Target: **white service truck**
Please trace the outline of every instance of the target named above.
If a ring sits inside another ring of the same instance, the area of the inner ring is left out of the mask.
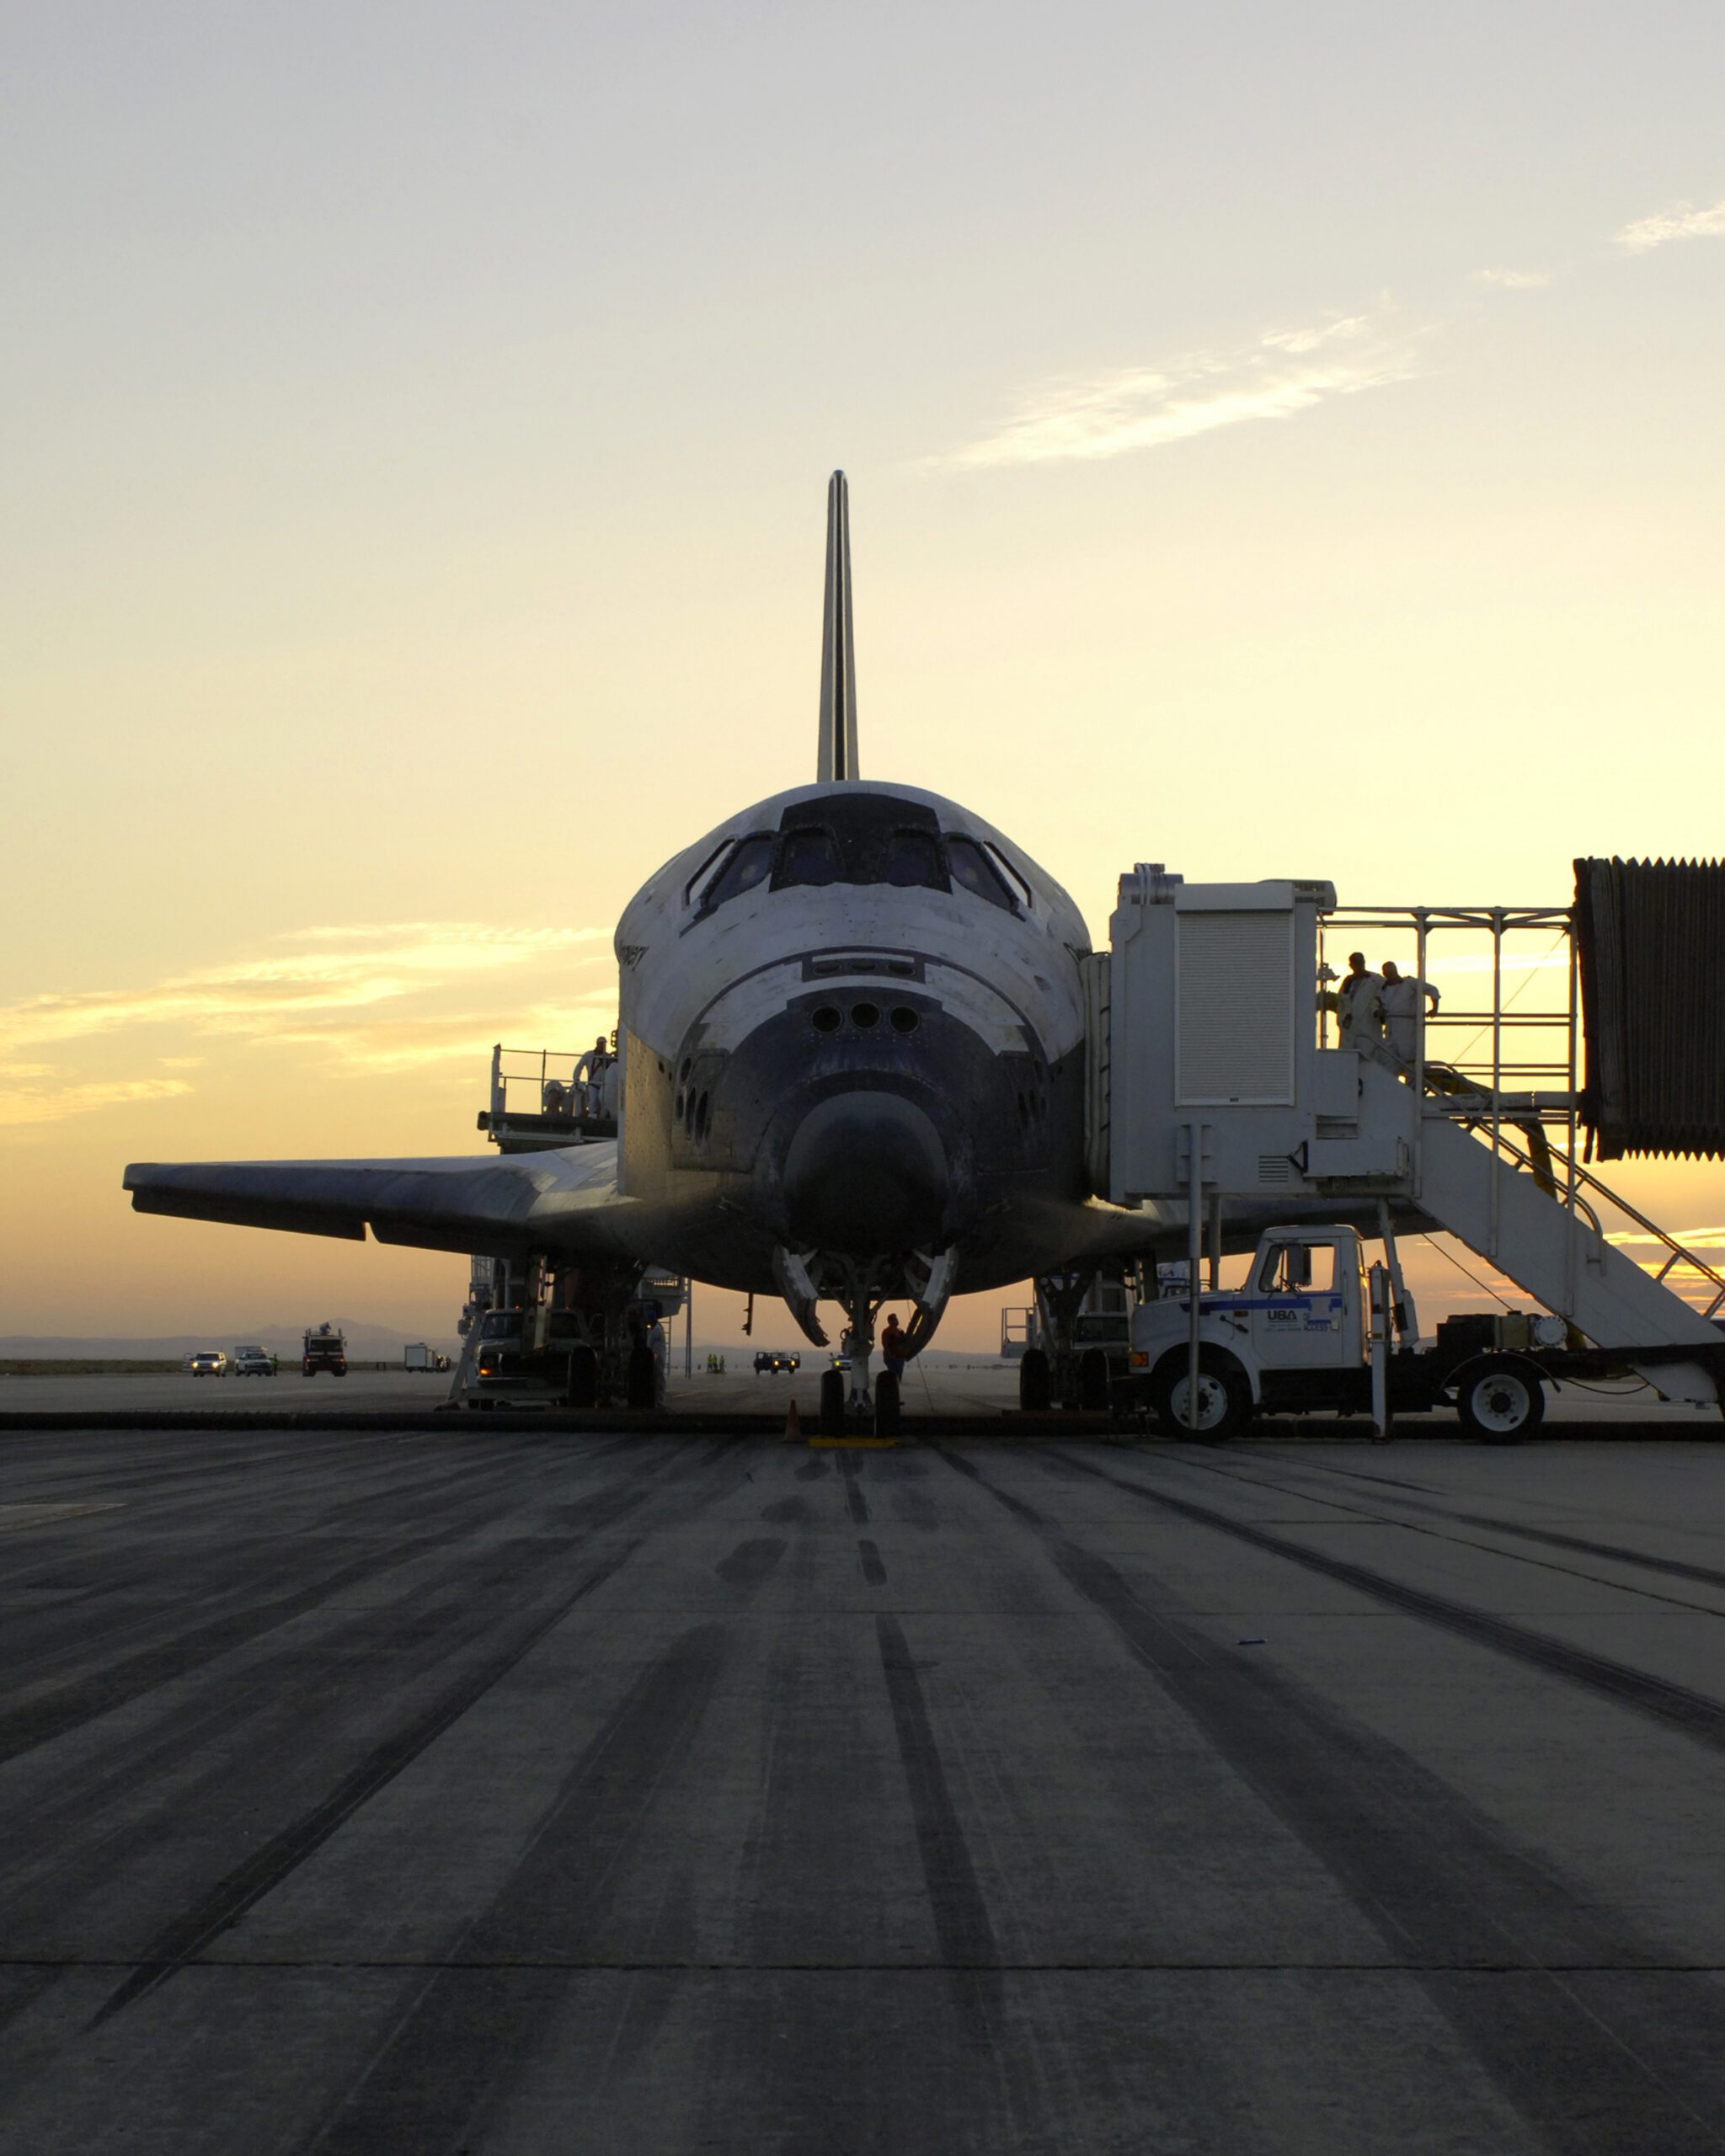
[[[1467,1314],[1443,1320],[1432,1342],[1418,1345],[1411,1297],[1397,1295],[1382,1267],[1368,1273],[1360,1235],[1351,1226],[1304,1224],[1268,1230],[1240,1288],[1199,1294],[1199,1377],[1196,1417],[1190,1412],[1191,1303],[1183,1293],[1140,1305],[1134,1315],[1129,1371],[1113,1383],[1110,1403],[1117,1421],[1152,1414],[1168,1433],[1220,1440],[1239,1432],[1255,1413],[1373,1414],[1386,1433],[1393,1415],[1454,1408],[1466,1433],[1485,1444],[1512,1444],[1540,1427],[1548,1383],[1632,1375],[1626,1354],[1585,1347],[1559,1317],[1540,1313]],[[1637,1347],[1633,1361],[1658,1368],[1663,1351]],[[1693,1358],[1693,1345],[1670,1348],[1673,1362]],[[1381,1283],[1375,1310],[1371,1278]]]

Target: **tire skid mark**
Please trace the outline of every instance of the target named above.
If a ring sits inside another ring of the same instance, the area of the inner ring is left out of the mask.
[[[857,1544],[860,1566],[864,1580],[871,1586],[885,1585],[888,1575],[877,1544],[870,1538],[859,1538]]]
[[[1552,1548],[1640,1567],[1665,1577],[1725,1589],[1725,1570],[1635,1550],[1627,1546],[1489,1516],[1461,1511],[1444,1504],[1399,1497],[1392,1501],[1402,1507],[1483,1531],[1512,1535]],[[1296,1463],[1307,1472],[1352,1473],[1324,1462]],[[1428,1486],[1407,1483],[1396,1486],[1422,1491]],[[1602,1585],[1619,1584],[1600,1580]]]
[[[740,1591],[746,1597],[752,1596],[777,1568],[788,1546],[783,1538],[761,1538],[746,1539],[713,1566],[715,1572],[725,1584]]]
[[[82,1494],[93,1486],[107,1490],[158,1493],[163,1506],[179,1502],[185,1485],[195,1490],[242,1481],[250,1481],[270,1470],[330,1464],[357,1451],[352,1437],[344,1438],[297,1446],[289,1443],[270,1450],[236,1443],[216,1450],[184,1447],[185,1460],[115,1467],[93,1463],[75,1474],[51,1477],[45,1486],[50,1493]],[[375,1437],[359,1455],[368,1465],[383,1465],[380,1448],[389,1440]]]
[[[394,1779],[521,1662],[574,1607],[617,1572],[633,1554],[643,1539],[638,1536],[589,1570],[578,1586],[521,1628],[476,1668],[465,1673],[427,1707],[356,1764],[319,1803],[282,1829],[215,1885],[139,1956],[133,1972],[100,2007],[89,2025],[93,2029],[163,1983],[321,1847],[348,1818]]]
[[[235,1688],[217,1685],[185,1701],[99,1773],[71,1772],[64,1801],[38,1797],[38,1814],[51,1807],[56,1831],[49,1846],[61,1865],[88,1865],[90,1827],[111,1801],[131,1795],[151,1774],[173,1767],[215,1736],[230,1740],[220,1760],[174,1800],[177,1808],[196,1810],[203,1791],[217,1799],[232,1785],[233,1741],[243,1732],[254,1753],[279,1738],[284,1717],[293,1723],[297,1749],[320,1719],[339,1722],[353,1710],[356,1687],[376,1684],[382,1671],[395,1691],[428,1681],[454,1656],[467,1652],[499,1624],[485,1591],[493,1580],[520,1601],[526,1590],[558,1587],[584,1537],[530,1536],[494,1549],[457,1579],[444,1574],[403,1594],[384,1613],[362,1611],[318,1642],[314,1652],[291,1641],[243,1673]],[[618,1524],[665,1486],[638,1481],[612,1486],[606,1504],[585,1508],[585,1529],[594,1534]],[[123,1865],[159,1838],[159,1821],[142,1813],[101,1834],[109,1863]],[[8,1920],[15,1929],[30,1912],[16,1892]],[[38,1866],[29,1889],[39,1902],[49,1884]],[[689,1465],[686,1456],[673,1462],[666,1480],[678,1480]],[[524,1571],[521,1556],[540,1559],[537,1571]]]
[[[860,1483],[858,1463],[854,1454],[846,1453],[839,1454],[843,1486],[850,1517],[853,1524],[861,1526],[869,1524],[870,1513],[868,1500]]]
[[[294,1570],[290,1559],[279,1564],[267,1586],[253,1575],[248,1583],[219,1590],[215,1606],[198,1624],[126,1655],[102,1660],[99,1653],[109,1626],[83,1633],[61,1659],[97,1660],[93,1670],[56,1680],[45,1671],[35,1681],[51,1686],[0,1716],[0,1762],[18,1757],[166,1684],[196,1673],[207,1661],[262,1638],[340,1594],[494,1526],[520,1506],[518,1486],[505,1508],[480,1518],[465,1518],[437,1529],[334,1566],[303,1588],[287,1587]],[[591,1496],[589,1506],[595,1524],[608,1524],[617,1499],[633,1497],[639,1479],[617,1482]],[[448,1518],[447,1498],[416,1499],[410,1512],[420,1518]],[[117,1628],[131,1629],[137,1622],[137,1610],[124,1606],[115,1613]]]
[[[1212,1460],[1172,1451],[1167,1456],[1183,1465],[1244,1486],[1279,1492],[1346,1514],[1348,1518],[1330,1524],[1375,1524],[1397,1528],[1510,1562],[1534,1566],[1621,1593],[1634,1595],[1664,1606],[1715,1617],[1724,1615],[1714,1604],[1660,1592],[1653,1587],[1608,1578],[1597,1572],[1531,1553],[1509,1550],[1388,1511],[1362,1508],[1362,1502],[1225,1467]],[[1466,1526],[1487,1533],[1523,1537],[1566,1551],[1584,1551],[1653,1571],[1725,1587],[1725,1574],[1674,1561],[1642,1556],[1618,1545],[1590,1542],[1495,1518],[1459,1513],[1443,1506],[1400,1497],[1384,1501],[1457,1527]]]
[[[1674,2017],[1656,1994],[1673,1965],[1533,1852],[1517,1849],[1460,1791],[1393,1743],[1358,1723],[1274,1663],[1231,1654],[1199,1625],[1162,1606],[1149,1609],[1112,1564],[1066,1538],[1057,1524],[989,1481],[971,1461],[939,1447],[939,1456],[1038,1534],[1054,1565],[1242,1780],[1325,1865],[1391,1950],[1391,1964],[1418,1983],[1552,2156],[1620,2156],[1626,2148],[1658,2148],[1663,2156],[1704,2156],[1725,2144],[1725,1992],[1691,1986]],[[1624,1975],[1647,1977],[1646,1995],[1625,1988]]]
[[[991,2088],[978,2076],[970,2091],[975,2110],[965,2145],[980,2152],[1017,2146],[1017,2122],[1036,2116],[1028,2078],[1032,2063],[1007,2040],[1007,2000],[997,1940],[943,1769],[915,1660],[897,1617],[882,1612],[875,1620],[876,1635],[933,1926],[943,1964],[960,2055],[991,2064],[996,2079]]]
[[[916,1667],[898,1619],[883,1612],[875,1620],[877,1639],[898,1744],[909,1790],[916,1838],[937,1940],[943,1961],[951,1969],[997,1970],[998,1946],[940,1761]]]
[[[1520,1537],[1546,1546],[1642,1568],[1662,1576],[1725,1589],[1725,1570],[1639,1551],[1624,1546],[1484,1516],[1458,1513],[1451,1516],[1461,1524],[1483,1530]]]
[[[643,1538],[637,1535],[589,1572],[573,1592],[561,1591],[548,1609],[542,1600],[526,1620],[501,1628],[494,1612],[473,1609],[473,1598],[448,1577],[428,1584],[415,1599],[455,1597],[456,1625],[418,1628],[416,1669],[391,1673],[392,1678],[413,1684],[432,1677],[451,1653],[468,1652],[483,1635],[503,1630],[504,1644],[489,1651],[478,1665],[441,1689],[432,1702],[339,1781],[335,1789],[237,1866],[160,1935],[133,1973],[142,1982],[120,1988],[135,1997],[155,1988],[199,1950],[183,1943],[195,1932],[213,1938],[291,1870],[517,1662],[578,1603],[628,1561]],[[646,1502],[711,1466],[730,1447],[723,1444],[680,1449],[651,1479],[619,1486],[605,1518],[589,1520],[593,1529],[612,1526]],[[291,1685],[267,1704],[274,1721],[326,1705],[325,1687],[302,1681],[297,1707]],[[580,1544],[562,1536],[529,1538],[546,1545],[559,1587]],[[200,1786],[219,1796],[232,1790],[236,1769],[226,1755],[211,1766]],[[195,1701],[186,1713],[217,1728],[232,1724],[232,1707]],[[363,1651],[377,1624],[376,1613],[360,1613],[347,1631]],[[56,1840],[68,1861],[87,1861],[89,1851],[57,1827]],[[147,1818],[128,1822],[126,1833],[145,1846],[160,1825]],[[124,2003],[118,1992],[101,2011],[106,2016]],[[363,1652],[350,1666],[361,1676],[369,1676]],[[336,1698],[329,1712],[351,1707],[351,1699]],[[276,1659],[291,1672],[294,1656],[286,1652]],[[248,1769],[255,1783],[270,1763]],[[176,1801],[196,1809],[196,1796]],[[406,1621],[398,1608],[391,1619]]]
[[[398,1477],[354,1496],[351,1480],[342,1476],[336,1486],[343,1494],[318,1511],[313,1534],[321,1538],[362,1529],[371,1521],[393,1534],[418,1518],[436,1518],[447,1509],[443,1498],[464,1478],[450,1476],[417,1479],[405,1492]],[[174,1506],[129,1505],[125,1520],[130,1540],[104,1556],[101,1577],[78,1600],[99,1602],[112,1593],[153,1584],[160,1571],[147,1545],[147,1537],[184,1508],[176,1501]],[[515,1503],[520,1502],[521,1482],[519,1465],[496,1459],[483,1470],[483,1493],[507,1492]],[[260,1510],[273,1500],[292,1498],[302,1503],[323,1486],[315,1482],[307,1492],[304,1476],[290,1481],[282,1477],[258,1492]],[[41,1550],[25,1571],[7,1582],[8,1588],[29,1584],[32,1577],[64,1568],[65,1556]],[[298,1540],[302,1530],[291,1520],[255,1539],[276,1549]],[[195,1511],[200,1518],[223,1499],[222,1491],[203,1489]]]
[[[498,1625],[483,1600],[495,1589],[521,1599],[526,1559],[539,1553],[542,1570],[559,1581],[566,1573],[572,1548],[561,1541],[505,1545],[481,1569],[429,1582],[383,1610],[365,1612],[310,1648],[291,1646],[229,1681],[210,1683],[95,1770],[68,1769],[57,1791],[37,1792],[33,1814],[54,1824],[37,1862],[15,1861],[8,1881],[7,1924],[17,1930],[40,1922],[61,1903],[62,1874],[83,1872],[99,1852],[111,1867],[127,1870],[146,1864],[163,1839],[163,1816],[198,1815],[206,1801],[218,1804],[238,1771],[264,1788],[259,1808],[280,1807],[282,1774],[270,1772],[269,1762],[284,1751],[301,1752],[333,1724],[336,1731],[382,1687],[397,1694],[422,1689],[456,1657],[472,1652]],[[155,1794],[153,1809],[135,1808],[111,1822],[104,1820],[110,1806],[131,1803],[154,1780],[189,1764],[194,1770],[183,1785]],[[200,1747],[220,1748],[200,1769]]]
[[[894,1517],[901,1523],[926,1533],[938,1531],[940,1524],[937,1509],[931,1497],[919,1487],[894,1489],[890,1502]]]
[[[1191,1499],[1146,1487],[1085,1462],[1074,1462],[1082,1471],[1130,1495],[1370,1596],[1420,1620],[1549,1675],[1555,1675],[1717,1752],[1725,1753],[1725,1705],[1676,1684],[1353,1562],[1302,1546]],[[1492,1552],[1514,1561],[1512,1552]]]
[[[478,2144],[487,2120],[514,2086],[564,2004],[568,1963],[549,1956],[537,1967],[509,1965],[510,1944],[551,1922],[574,1941],[598,1929],[618,1875],[660,1788],[686,1756],[714,1695],[725,1662],[726,1630],[709,1623],[682,1634],[642,1673],[583,1752],[530,1841],[507,1884],[420,1986],[308,2146],[323,2156],[371,2156],[385,2147],[427,2152]],[[492,1983],[476,1986],[465,1968],[449,1965],[457,1957],[489,1962],[498,1974]],[[686,1922],[687,1897],[668,1897],[660,1929]],[[654,2015],[661,2019],[672,2002],[660,1996]]]

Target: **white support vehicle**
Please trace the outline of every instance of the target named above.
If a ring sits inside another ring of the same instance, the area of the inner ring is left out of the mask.
[[[1367,1267],[1359,1233],[1348,1225],[1323,1225],[1274,1227],[1263,1236],[1241,1287],[1199,1294],[1199,1376],[1197,1417],[1189,1413],[1190,1301],[1184,1293],[1140,1305],[1134,1315],[1130,1372],[1113,1386],[1111,1403],[1118,1419],[1152,1413],[1169,1433],[1220,1439],[1238,1433],[1254,1413],[1372,1414],[1385,1434],[1394,1415],[1453,1407],[1467,1433],[1482,1443],[1510,1444],[1537,1429],[1543,1417],[1546,1385],[1565,1379],[1588,1380],[1632,1374],[1626,1353],[1575,1346],[1562,1319],[1545,1314],[1469,1314],[1442,1321],[1432,1343],[1414,1345],[1411,1298],[1392,1296],[1389,1270]],[[1658,1369],[1660,1351],[1637,1348],[1633,1363]],[[1669,1350],[1674,1373],[1695,1351],[1681,1342]],[[1402,1346],[1390,1342],[1392,1307],[1404,1330]]]

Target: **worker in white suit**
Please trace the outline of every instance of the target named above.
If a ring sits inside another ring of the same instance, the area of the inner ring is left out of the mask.
[[[1383,1038],[1384,1017],[1382,1000],[1383,976],[1366,968],[1364,954],[1356,951],[1348,957],[1348,970],[1336,992],[1339,1047],[1368,1052]]]
[[[1418,1054],[1419,1032],[1429,1010],[1435,1013],[1439,1003],[1439,993],[1434,986],[1416,977],[1402,974],[1393,960],[1384,963],[1380,999],[1384,1017],[1389,1049],[1400,1065],[1411,1069]]]

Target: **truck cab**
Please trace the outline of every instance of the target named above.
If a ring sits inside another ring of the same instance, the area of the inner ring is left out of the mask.
[[[1621,1373],[1619,1358],[1568,1343],[1568,1329],[1559,1317],[1515,1312],[1466,1314],[1439,1323],[1434,1342],[1420,1346],[1413,1299],[1401,1289],[1395,1262],[1367,1273],[1360,1236],[1347,1225],[1275,1226],[1263,1234],[1242,1286],[1199,1295],[1199,1380],[1196,1414],[1190,1412],[1191,1303],[1183,1283],[1158,1301],[1141,1305],[1133,1320],[1130,1370],[1109,1390],[1116,1420],[1152,1413],[1170,1434],[1219,1438],[1236,1433],[1258,1408],[1268,1413],[1371,1414],[1379,1436],[1387,1435],[1392,1414],[1454,1407],[1466,1433],[1485,1444],[1514,1443],[1541,1426],[1545,1387],[1567,1378],[1594,1379]],[[1391,1340],[1392,1315],[1400,1342]]]
[[[308,1379],[321,1372],[344,1378],[348,1373],[344,1335],[326,1321],[314,1329],[307,1328],[302,1335],[302,1374]]]
[[[1371,1404],[1365,1268],[1360,1236],[1351,1226],[1327,1225],[1273,1227],[1262,1237],[1244,1282],[1239,1288],[1199,1293],[1200,1378],[1198,1430],[1207,1436],[1230,1435],[1260,1406],[1270,1412],[1366,1409]],[[1172,1430],[1189,1431],[1185,1400],[1189,1380],[1190,1299],[1183,1289],[1140,1305],[1133,1315],[1129,1369],[1110,1389],[1116,1416],[1151,1412]]]

